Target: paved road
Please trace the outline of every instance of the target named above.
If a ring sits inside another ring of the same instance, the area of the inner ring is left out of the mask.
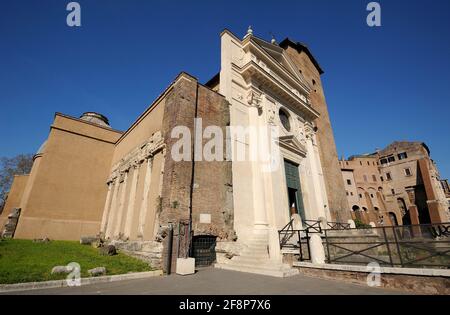
[[[227,294],[236,295],[289,295],[312,294],[338,294],[342,295],[369,294],[400,294],[404,292],[376,288],[360,285],[331,280],[318,279],[302,275],[286,278],[277,278],[210,268],[199,270],[195,275],[185,276],[174,275],[138,280],[130,280],[108,283],[95,284],[72,288],[68,287],[64,288],[25,291],[21,292],[13,292],[9,294],[71,294],[87,294],[91,295],[102,294],[145,294],[156,295],[160,294],[195,295],[223,295]]]

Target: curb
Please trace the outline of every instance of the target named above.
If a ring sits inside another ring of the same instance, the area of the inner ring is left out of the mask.
[[[380,267],[380,273],[385,274],[392,274],[405,275],[418,276],[441,277],[450,277],[450,270],[446,269],[417,268],[411,268],[389,267]],[[350,265],[328,264],[317,264],[305,262],[294,262],[293,267],[305,268],[318,269],[330,270],[335,271],[350,271],[368,273],[375,272],[372,270],[368,270],[367,266],[355,265]]]
[[[162,270],[155,270],[157,271],[142,272],[125,274],[117,275],[94,277],[90,278],[81,278],[81,286],[86,285],[100,283],[104,283],[120,281],[127,280],[142,279],[164,275]],[[42,289],[57,288],[68,287],[66,280],[52,280],[54,281],[32,282],[24,283],[8,284],[0,285],[0,293],[19,291],[26,291],[31,290]]]

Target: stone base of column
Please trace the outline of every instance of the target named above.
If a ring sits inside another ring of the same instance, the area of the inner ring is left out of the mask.
[[[261,222],[255,222],[254,225],[254,234],[259,235],[268,235],[269,227],[267,223]]]

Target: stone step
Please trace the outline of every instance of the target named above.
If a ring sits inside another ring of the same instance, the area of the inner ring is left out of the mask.
[[[215,268],[235,271],[242,272],[257,274],[276,277],[287,277],[296,275],[300,272],[296,269],[292,268],[288,268],[282,267],[278,268],[271,266],[259,266],[240,264],[226,263],[228,264],[215,264]]]
[[[268,255],[268,251],[266,250],[245,250],[239,255],[242,256],[266,256]]]
[[[245,248],[242,252],[251,252],[249,253],[258,252],[263,252],[268,253],[268,247],[262,246],[260,247],[249,247]]]
[[[268,255],[266,256],[259,257],[241,256],[237,256],[233,257],[231,261],[233,262],[246,263],[250,264],[254,264],[258,265],[267,260],[267,261],[269,260],[269,256]]]
[[[300,254],[300,250],[298,249],[282,249],[281,252],[283,254]]]
[[[252,243],[248,243],[247,246],[252,247],[265,247],[269,245],[269,243],[265,242],[250,242]]]

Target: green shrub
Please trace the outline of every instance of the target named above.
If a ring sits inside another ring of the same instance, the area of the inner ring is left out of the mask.
[[[364,223],[360,220],[358,219],[356,219],[354,220],[356,228],[359,229],[368,229],[372,228],[372,226]]]

